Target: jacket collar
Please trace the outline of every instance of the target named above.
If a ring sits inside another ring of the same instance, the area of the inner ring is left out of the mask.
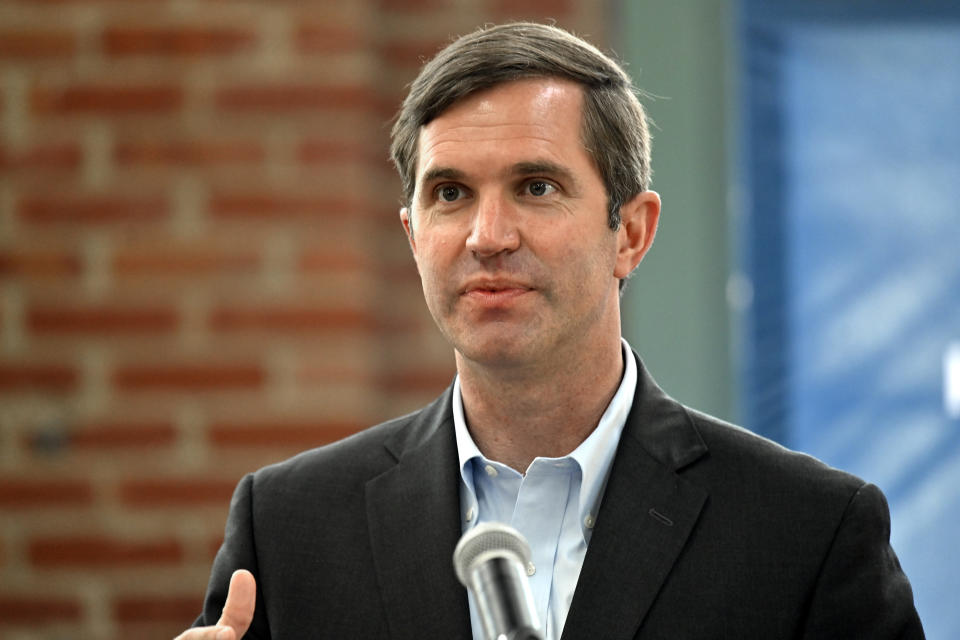
[[[639,370],[637,394],[620,442],[563,633],[563,638],[595,637],[600,629],[604,638],[623,640],[634,637],[693,529],[707,498],[707,491],[684,479],[678,472],[706,454],[707,448],[684,407],[667,396],[646,372],[637,357]]]
[[[638,367],[637,392],[619,444],[562,637],[567,638],[597,637],[598,631],[611,640],[633,638],[687,540],[707,498],[707,491],[685,480],[678,472],[708,452],[686,409],[659,389],[635,354]],[[366,495],[370,540],[391,638],[412,640],[427,637],[470,638],[470,623],[466,592],[453,575],[452,554],[461,532],[457,454],[452,418],[451,387],[435,402],[411,417],[407,428],[398,430],[385,445],[399,463],[367,484]]]
[[[410,419],[408,428],[398,430],[385,446],[398,459],[397,464],[385,473],[369,481],[366,486],[366,501],[371,546],[391,638],[395,640],[430,638],[470,638],[470,622],[466,592],[454,575],[452,556],[461,531],[459,520],[459,480],[456,448],[450,406],[451,388],[440,398]]]

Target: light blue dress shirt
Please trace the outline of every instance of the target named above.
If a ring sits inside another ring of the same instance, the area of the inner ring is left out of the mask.
[[[502,463],[487,459],[478,449],[468,430],[464,414],[459,378],[453,384],[453,413],[461,475],[460,497],[462,531],[466,532],[481,522],[504,522],[519,530],[531,545],[532,561],[527,569],[534,600],[546,640],[559,640],[569,610],[612,462],[628,414],[632,406],[637,383],[637,367],[628,343],[621,338],[625,366],[620,385],[593,432],[570,454],[561,458],[535,458],[523,475]],[[484,640],[475,605],[471,595],[470,612],[474,640]]]

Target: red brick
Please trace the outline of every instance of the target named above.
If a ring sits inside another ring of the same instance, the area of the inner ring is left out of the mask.
[[[297,152],[298,159],[302,164],[313,165],[339,164],[347,162],[367,162],[374,163],[387,161],[386,154],[374,151],[361,145],[343,142],[333,142],[325,140],[306,141],[300,145]]]
[[[0,33],[0,57],[6,58],[25,59],[68,57],[73,55],[76,51],[76,37],[71,33],[66,31],[25,29],[21,30],[3,29]]]
[[[135,165],[158,166],[200,166],[226,164],[262,163],[267,155],[262,144],[252,142],[193,139],[176,141],[154,140],[119,142],[114,150],[114,158],[117,164],[123,166]]]
[[[326,362],[321,359],[306,358],[296,370],[296,377],[298,381],[306,385],[352,384],[366,388],[370,388],[376,386],[376,380],[373,373],[362,368],[348,364]]]
[[[265,374],[260,366],[252,364],[174,364],[170,365],[129,365],[118,368],[113,375],[113,383],[119,389],[125,391],[161,391],[165,390],[188,391],[249,390],[261,388],[265,380]]]
[[[122,540],[117,538],[95,535],[97,536],[65,536],[36,538],[29,543],[28,555],[33,566],[45,568],[88,567],[106,568],[154,566],[176,564],[182,561],[184,553],[179,542],[172,538],[151,541],[135,540]]]
[[[181,26],[170,27],[128,26],[112,26],[104,30],[102,37],[102,47],[107,54],[118,56],[149,54],[188,56],[210,54],[225,54],[251,50],[256,44],[256,36],[252,31],[243,29]]]
[[[177,431],[173,424],[167,423],[149,423],[145,424],[125,423],[105,423],[103,424],[88,424],[77,430],[71,432],[68,437],[69,446],[81,450],[107,450],[133,448],[152,448],[171,445],[175,443],[177,438]]]
[[[0,251],[0,277],[54,278],[79,275],[82,268],[80,257],[73,253],[54,251],[37,251],[13,250],[11,251]]]
[[[25,149],[11,150],[0,147],[0,169],[9,171],[24,170],[38,171],[49,170],[74,170],[78,169],[82,160],[82,151],[77,143],[67,142],[63,143],[54,143],[36,144]]]
[[[344,438],[360,430],[365,426],[357,423],[317,422],[309,423],[292,423],[288,421],[243,423],[219,422],[214,424],[209,428],[208,439],[212,444],[223,447],[250,447],[255,448],[272,447],[287,447],[300,449],[318,446]]]
[[[56,480],[33,480],[8,476],[0,478],[0,506],[7,508],[26,508],[72,506],[83,506],[91,504],[93,500],[93,488],[86,479]]]
[[[68,391],[76,387],[79,380],[79,375],[75,367],[64,365],[26,364],[0,363],[0,392],[9,391],[37,390],[52,391]]]
[[[452,383],[455,372],[451,365],[450,369],[443,368],[424,370],[389,372],[380,376],[378,381],[383,390],[391,392],[429,392],[434,391],[438,392]]]
[[[173,506],[178,507],[201,506],[225,506],[229,503],[236,485],[235,481],[215,480],[203,478],[193,478],[189,479],[164,479],[132,480],[124,482],[119,489],[122,503],[128,506],[139,507],[158,507]]]
[[[180,87],[168,86],[90,85],[77,85],[57,88],[49,87],[35,88],[31,94],[31,107],[34,113],[41,115],[62,114],[101,113],[107,115],[116,115],[126,113],[168,113],[179,109],[183,103],[183,91]]]
[[[36,195],[24,197],[19,203],[19,216],[24,222],[36,224],[66,223],[87,224],[104,224],[124,222],[152,222],[160,220],[169,215],[169,204],[165,198],[157,196],[124,196],[112,194],[108,195]]]
[[[312,218],[326,216],[344,217],[365,214],[369,206],[362,203],[342,198],[318,196],[309,196],[291,195],[280,192],[266,193],[254,193],[214,194],[210,200],[208,206],[209,213],[214,217],[223,219],[238,218],[261,218],[265,219],[284,218]]]
[[[159,596],[151,595],[136,597],[120,597],[113,602],[113,618],[122,623],[170,621],[178,621],[185,624],[194,619],[202,608],[203,597],[198,595],[182,596]]]
[[[299,26],[294,35],[294,42],[297,50],[303,53],[328,53],[364,51],[369,45],[365,34],[342,26],[323,24],[305,24]]]
[[[208,247],[155,249],[147,247],[118,250],[114,255],[113,270],[120,275],[167,275],[196,277],[224,272],[250,273],[260,266],[261,259],[256,253],[250,252],[220,250]]]
[[[219,331],[242,330],[305,331],[328,331],[334,329],[355,329],[372,330],[376,328],[376,318],[365,311],[342,308],[258,308],[218,307],[212,313],[210,319],[211,328]]]
[[[407,332],[419,332],[423,327],[421,320],[429,318],[422,306],[422,294],[420,288],[411,288],[409,300],[417,300],[415,304],[404,307],[395,307],[388,313],[380,314],[377,319],[377,327],[379,331],[397,338]],[[434,324],[428,321],[429,331],[434,331]],[[389,283],[399,285],[401,281],[391,279]],[[407,282],[413,283],[416,281],[408,279]]]
[[[404,287],[408,287],[412,295],[421,291],[421,282],[419,273],[416,268],[416,265],[411,256],[408,260],[396,262],[378,273],[378,276],[393,289]]]
[[[15,625],[35,625],[48,624],[54,622],[78,622],[82,614],[81,603],[74,599],[52,597],[38,594],[33,596],[15,595],[0,595],[0,624]]]
[[[384,94],[379,97],[376,107],[376,113],[381,122],[389,122],[393,120],[401,106],[404,98],[399,94],[390,95]],[[387,165],[394,172],[394,165],[388,160]],[[419,65],[419,61],[416,67],[411,67],[409,72],[414,73]],[[397,64],[397,61],[391,61],[392,64]],[[397,183],[399,184],[399,178]]]
[[[335,271],[365,271],[372,268],[368,255],[357,252],[350,252],[346,250],[339,252],[318,249],[305,251],[300,255],[297,264],[300,271],[306,273],[329,273]]]
[[[35,334],[103,334],[114,335],[118,333],[171,333],[179,326],[179,316],[174,308],[142,308],[132,309],[111,307],[72,308],[54,307],[33,307],[27,311],[26,325]]]
[[[37,427],[21,436],[23,446],[39,455],[48,456],[53,453],[63,453],[69,451],[88,451],[99,455],[105,452],[124,451],[143,449],[154,451],[159,447],[170,446],[176,442],[178,434],[176,428],[169,423],[104,422],[106,423],[88,423],[68,428],[61,424],[50,424]]]
[[[279,111],[325,109],[370,109],[376,105],[376,96],[369,88],[361,86],[338,86],[299,84],[261,84],[263,85],[239,86],[222,88],[216,92],[215,103],[218,108],[225,111]]]
[[[379,57],[390,64],[397,67],[414,69],[418,68],[435,55],[442,48],[451,41],[433,39],[431,40],[397,40],[381,43],[378,47]],[[390,107],[395,111],[399,106],[399,101]]]

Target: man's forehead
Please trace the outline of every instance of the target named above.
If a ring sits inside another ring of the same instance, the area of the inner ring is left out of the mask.
[[[520,89],[525,89],[524,93],[529,93],[539,108],[549,109],[552,104],[559,100],[565,100],[571,97],[582,95],[582,90],[579,85],[571,81],[559,78],[547,77],[539,77],[516,80],[500,84],[477,91],[452,104],[446,111],[470,100],[475,103],[474,109],[479,113],[497,114],[498,108],[495,101],[499,94]]]
[[[550,77],[538,77],[510,81],[475,92],[456,101],[429,122],[421,126],[418,132],[417,177],[422,181],[429,172],[431,177],[436,177],[436,171],[450,169],[465,170],[447,159],[452,155],[459,162],[469,161],[462,155],[474,145],[516,141],[525,139],[529,141],[530,153],[527,157],[515,159],[514,164],[561,164],[561,157],[550,158],[546,151],[550,146],[572,140],[580,141],[582,130],[582,111],[583,93],[580,85],[570,80]]]
[[[549,109],[559,101],[571,100],[579,106],[582,102],[584,94],[582,85],[570,79],[554,76],[533,76],[513,79],[475,90],[454,100],[445,106],[420,127],[421,131],[437,120],[442,119],[457,111],[469,109],[479,115],[486,114],[495,115],[501,111],[499,104],[507,94],[526,98],[542,109]]]

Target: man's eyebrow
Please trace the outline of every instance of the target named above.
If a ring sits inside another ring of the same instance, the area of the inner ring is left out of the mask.
[[[573,173],[565,166],[553,162],[536,160],[516,163],[510,167],[509,174],[517,176],[534,176],[538,175],[559,177],[568,182],[575,190],[579,187],[579,183]],[[435,167],[426,171],[420,178],[418,182],[422,185],[441,180],[464,180],[467,175],[464,171],[451,167]]]
[[[423,185],[438,180],[462,180],[466,174],[462,171],[454,168],[446,167],[437,167],[429,170],[422,175],[419,181]]]
[[[569,174],[569,171],[564,167],[556,163],[545,161],[526,161],[514,164],[511,168],[511,173],[522,175],[543,173],[548,174]]]
[[[579,183],[572,171],[562,165],[547,161],[531,161],[529,162],[521,162],[514,164],[511,168],[511,173],[520,176],[538,175],[562,177],[576,191],[579,187]]]

